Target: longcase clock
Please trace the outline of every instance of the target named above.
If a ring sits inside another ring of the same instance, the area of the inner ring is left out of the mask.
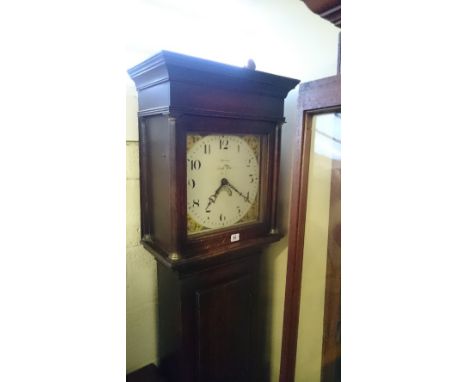
[[[162,51],[128,71],[138,89],[142,243],[154,256],[158,263],[158,354],[161,361],[160,366],[170,381],[255,381],[261,378],[258,358],[261,347],[258,336],[257,303],[258,263],[262,248],[282,237],[276,219],[281,127],[284,122],[283,110],[286,94],[298,84],[297,80],[245,68],[241,68],[166,51]]]

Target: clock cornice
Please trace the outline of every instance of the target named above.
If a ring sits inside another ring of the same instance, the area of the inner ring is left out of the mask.
[[[300,82],[295,79],[255,70],[216,62],[170,51],[163,50],[128,70],[129,74],[139,91],[170,81],[176,81],[196,83],[231,89],[235,89],[284,98],[290,90]]]

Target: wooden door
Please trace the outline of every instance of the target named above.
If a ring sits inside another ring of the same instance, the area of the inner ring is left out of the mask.
[[[204,268],[175,271],[158,263],[158,303],[159,307],[158,324],[158,352],[160,356],[160,368],[169,381],[186,382],[255,382],[262,380],[256,376],[259,355],[263,353],[259,343],[258,316],[258,282],[259,252],[255,250],[249,254],[228,263],[217,264]]]
[[[252,279],[249,275],[196,291],[197,333],[198,360],[197,364],[198,372],[198,382],[227,382],[252,381],[250,362],[252,358],[251,350],[253,306],[253,288]]]

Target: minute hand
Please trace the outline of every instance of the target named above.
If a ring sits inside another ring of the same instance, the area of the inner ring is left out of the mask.
[[[246,196],[241,192],[234,186],[229,182],[227,182],[227,185],[240,195],[246,202],[251,203],[248,197],[249,196]]]

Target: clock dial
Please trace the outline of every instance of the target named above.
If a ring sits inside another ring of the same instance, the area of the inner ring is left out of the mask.
[[[187,135],[187,206],[188,234],[194,234],[202,231],[226,228],[233,225],[257,221],[259,216],[258,198],[260,178],[259,160],[260,156],[260,136],[220,135],[211,134],[206,136],[192,135]]]

